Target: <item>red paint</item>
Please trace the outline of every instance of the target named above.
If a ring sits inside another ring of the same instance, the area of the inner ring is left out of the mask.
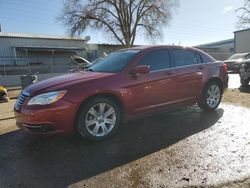
[[[137,47],[142,51],[129,62],[128,66],[120,72],[114,73],[86,72],[82,72],[64,75],[39,82],[29,87],[23,91],[31,95],[26,99],[19,112],[15,111],[16,121],[18,126],[22,129],[31,132],[22,125],[26,124],[34,126],[44,124],[52,126],[52,129],[44,134],[62,133],[69,134],[74,131],[74,121],[80,105],[90,97],[98,95],[108,94],[117,98],[121,103],[126,120],[148,115],[167,109],[179,106],[195,104],[199,99],[206,83],[212,79],[219,79],[225,89],[227,88],[228,76],[222,63],[215,63],[199,64],[182,67],[173,67],[168,69],[147,73],[146,67],[141,67],[138,71],[146,74],[139,75],[131,74],[136,65],[145,54],[154,49],[166,49],[170,50],[176,48],[187,49],[206,56],[205,53],[193,48],[184,48],[172,46],[156,46],[152,47]],[[28,99],[38,94],[59,90],[67,90],[66,94],[62,99],[55,103],[43,106],[27,106]]]

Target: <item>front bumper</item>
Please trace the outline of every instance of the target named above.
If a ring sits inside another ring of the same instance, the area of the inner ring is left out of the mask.
[[[15,110],[16,125],[21,129],[27,132],[34,134],[42,134],[40,135],[47,134],[72,134],[74,131],[74,122],[76,113],[78,108],[77,104],[65,100],[61,100],[57,102],[50,105],[42,106],[26,106],[26,104],[23,105],[20,111]]]

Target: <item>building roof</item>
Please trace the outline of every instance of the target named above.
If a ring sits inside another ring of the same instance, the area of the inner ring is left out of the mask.
[[[88,41],[84,38],[70,37],[63,36],[51,35],[38,34],[24,33],[7,32],[0,32],[0,38],[24,38],[45,39],[63,40],[77,40]]]
[[[27,50],[25,49],[32,51],[30,50],[35,51],[37,50],[42,51],[40,50],[44,51],[43,50],[47,51],[49,50],[60,51],[64,51],[79,50],[85,50],[85,48],[83,47],[63,47],[47,46],[17,46],[14,48],[21,50]]]
[[[234,39],[228,39],[226,40],[225,40],[214,42],[203,44],[195,46],[195,47],[202,48],[216,48],[218,46],[232,43],[233,45],[234,43]]]
[[[237,30],[239,31],[234,31],[234,33],[236,33],[246,31],[250,30],[250,28],[246,28],[248,29]]]

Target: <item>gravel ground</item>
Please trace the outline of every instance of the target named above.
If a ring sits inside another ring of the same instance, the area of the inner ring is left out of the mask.
[[[250,108],[250,86],[244,87],[241,86],[240,88],[236,89],[229,89],[224,93],[223,97],[222,102],[229,103],[240,106],[242,106]]]
[[[196,106],[180,109],[175,111],[141,119],[129,122],[120,128],[119,132],[109,139],[101,142],[90,142],[77,137],[34,137],[20,131],[16,128],[13,116],[13,108],[15,100],[0,105],[0,187],[122,187],[243,187],[250,188],[250,109],[244,107],[250,107],[250,87],[233,88],[239,83],[235,80],[224,94],[223,102],[215,112],[207,113],[202,111]],[[10,94],[16,96],[19,91]],[[237,79],[236,75],[230,78]]]
[[[0,187],[63,187],[67,186],[76,187],[188,187],[196,186],[201,187],[249,187],[250,169],[250,129],[249,125],[250,115],[250,109],[223,104],[215,112],[207,113],[202,111],[196,106],[180,109],[175,111],[133,121],[122,126],[119,132],[110,139],[100,142],[90,142],[77,137],[34,137],[19,131],[11,132],[0,136]]]
[[[104,173],[79,182],[72,185],[71,187],[156,187],[250,187],[250,129],[249,125],[250,119],[250,110],[229,105],[221,105],[219,110],[217,110],[218,120],[210,127],[198,133],[181,140],[175,144],[125,165]]]

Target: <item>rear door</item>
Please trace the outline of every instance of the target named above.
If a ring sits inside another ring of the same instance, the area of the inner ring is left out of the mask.
[[[146,53],[139,59],[135,66],[140,65],[147,65],[151,68],[149,74],[139,75],[135,77],[131,76],[128,76],[128,88],[130,95],[130,109],[133,109],[133,113],[145,112],[156,109],[156,108],[160,108],[169,104],[176,100],[176,83],[175,79],[176,75],[174,70],[171,65],[169,53],[167,49],[158,49]]]
[[[177,97],[179,102],[193,102],[197,100],[203,88],[202,89],[203,83],[203,78],[207,71],[207,66],[206,64],[202,64],[202,60],[200,55],[198,52],[187,49],[173,49],[171,50],[174,63],[174,65],[176,68],[176,72],[177,80],[176,78],[177,92]]]

